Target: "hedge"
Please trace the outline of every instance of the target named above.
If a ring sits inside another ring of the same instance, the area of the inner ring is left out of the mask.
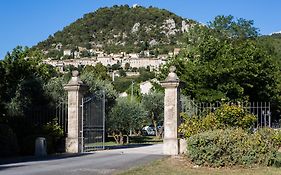
[[[187,154],[191,161],[198,165],[202,165],[214,167],[228,166],[239,165],[243,165],[250,166],[255,164],[268,166],[269,165],[275,165],[280,164],[280,160],[278,158],[278,149],[280,145],[280,133],[268,128],[261,129],[254,133],[249,133],[239,128],[232,128],[230,129],[224,129],[212,130],[196,134],[188,138]]]

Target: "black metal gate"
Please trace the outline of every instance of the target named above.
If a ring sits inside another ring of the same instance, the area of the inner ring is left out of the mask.
[[[105,96],[104,91],[100,91],[83,98],[82,103],[82,112],[83,110],[82,117],[83,117],[82,122],[82,142],[83,148],[82,152],[88,152],[97,150],[104,149],[105,135]]]

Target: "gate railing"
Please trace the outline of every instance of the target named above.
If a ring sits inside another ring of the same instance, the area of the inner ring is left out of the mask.
[[[279,128],[280,126],[278,122],[273,122],[271,118],[271,106],[270,102],[230,102],[229,105],[236,105],[240,106],[245,110],[246,110],[257,117],[256,126],[254,127],[266,127]],[[196,101],[184,96],[182,96],[181,99],[181,112],[185,113],[189,116],[195,116],[202,117],[211,112],[213,112],[223,104],[222,102],[209,103],[203,102],[196,102]]]
[[[87,152],[102,149],[106,148],[105,147],[104,142],[105,144],[105,96],[104,91],[100,91],[85,97],[82,100],[82,106],[81,104],[82,110],[82,133],[81,131],[82,139],[82,148],[83,148],[82,152]]]
[[[63,131],[65,136],[67,135],[68,127],[68,104],[65,102],[63,102],[61,103],[56,106],[55,113],[55,117],[56,117],[55,119],[57,124],[61,127]]]
[[[65,136],[67,133],[67,124],[68,110],[68,106],[66,102],[62,102],[56,105],[44,106],[39,106],[33,109],[28,112],[25,118],[34,125],[37,126],[42,126],[50,122],[54,122],[58,124],[63,131]]]

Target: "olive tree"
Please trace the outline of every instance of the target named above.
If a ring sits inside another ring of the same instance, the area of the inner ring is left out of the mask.
[[[142,104],[147,112],[147,116],[149,121],[150,122],[154,125],[156,133],[156,136],[160,136],[159,135],[157,128],[157,123],[163,121],[164,109],[164,94],[159,92],[151,92],[153,93],[145,94],[142,99]]]
[[[129,140],[128,141],[128,137],[130,130],[137,130],[141,128],[146,115],[146,113],[141,104],[134,100],[129,99],[121,97],[117,99],[117,103],[115,105],[112,109],[107,120],[108,122],[109,130],[112,134],[117,144],[118,143],[123,144],[124,142],[124,135],[127,135],[127,143]]]

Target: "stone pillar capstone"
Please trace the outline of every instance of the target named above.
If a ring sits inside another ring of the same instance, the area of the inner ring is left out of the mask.
[[[83,96],[87,89],[87,86],[80,80],[78,71],[73,71],[72,73],[72,77],[68,84],[65,85],[64,88],[68,93],[68,128],[65,146],[66,148],[66,152],[69,153],[80,153],[82,150],[82,107],[81,109],[82,100]]]
[[[165,80],[161,82],[161,86],[165,88],[164,107],[164,138],[163,143],[164,141],[163,150],[163,154],[170,155],[177,155],[179,154],[179,150],[178,129],[179,124],[180,102],[180,98],[179,87],[180,81],[178,77],[175,72],[176,69],[173,65],[170,69],[170,72]]]

